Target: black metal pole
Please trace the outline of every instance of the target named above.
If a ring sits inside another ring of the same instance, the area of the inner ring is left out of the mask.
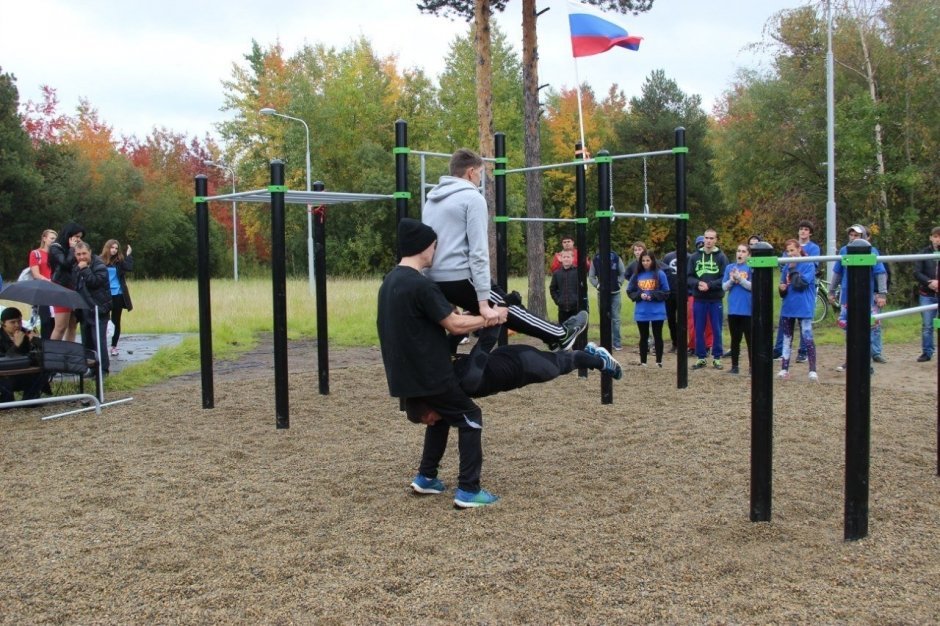
[[[587,311],[589,307],[587,284],[588,263],[590,256],[586,241],[586,207],[587,203],[586,188],[586,166],[582,164],[575,167],[576,179],[576,218],[577,218],[575,239],[578,252],[577,266],[578,280],[578,311]],[[587,332],[583,332],[577,338],[574,345],[574,349],[583,349],[587,342]],[[575,146],[575,160],[584,160],[583,146],[579,141]],[[582,378],[588,378],[588,368],[579,368],[578,375]]]
[[[403,218],[408,217],[408,202],[410,195],[408,188],[408,155],[410,151],[408,147],[407,124],[404,120],[400,119],[395,122],[395,147],[393,151],[395,156],[396,172],[396,185],[394,194],[396,205],[397,218],[396,223],[396,234],[397,232],[397,223]],[[398,249],[396,240],[396,250]]]
[[[197,237],[197,264],[199,315],[200,358],[201,370],[202,402],[204,410],[214,408],[213,361],[209,260],[209,222],[208,203],[205,199],[208,194],[208,178],[202,174],[195,176],[195,194]]]
[[[608,350],[612,349],[611,309],[610,278],[610,225],[612,215],[610,193],[610,179],[611,159],[607,150],[601,150],[595,159],[598,169],[598,206],[599,267],[595,268],[599,283],[599,311],[601,344]],[[612,378],[605,373],[601,378],[601,404],[611,404],[613,400],[612,385]]]
[[[319,392],[322,395],[329,395],[329,351],[328,326],[325,236],[326,207],[321,205],[313,209],[315,265],[317,332],[318,372]],[[326,186],[320,181],[315,181],[312,187],[314,191],[323,192]]]
[[[751,432],[750,518],[752,522],[770,521],[772,508],[773,396],[773,294],[774,272],[778,264],[775,252],[771,245],[765,242],[760,242],[751,248],[749,264],[753,269],[752,284],[752,347]]]
[[[938,354],[937,365],[937,445],[936,449],[937,455],[937,475],[940,476],[940,354]],[[938,310],[938,314],[933,321],[934,327],[937,331],[935,346],[940,346],[940,310]]]
[[[683,219],[678,219],[676,227],[676,262],[677,272],[676,279],[679,283],[676,299],[677,349],[677,389],[684,389],[688,387],[688,338],[687,334],[688,322],[688,290],[686,286],[688,227],[686,176],[686,157],[688,150],[685,145],[685,129],[679,126],[675,131],[675,166],[676,210],[677,214],[687,216]]]
[[[494,170],[495,220],[496,250],[496,281],[502,288],[508,292],[508,228],[506,172],[508,161],[506,154],[505,134],[497,131],[494,135],[494,145],[496,164]],[[507,330],[505,326],[500,330],[498,345],[505,345],[509,342]]]
[[[395,146],[393,150],[396,166],[396,184],[394,196],[396,201],[396,219],[395,240],[396,260],[400,260],[398,253],[400,247],[397,238],[397,226],[403,218],[408,217],[408,202],[410,195],[408,188],[408,155],[410,151],[407,134],[407,123],[402,119],[398,119],[395,123]],[[401,412],[405,410],[404,401],[402,397],[399,401],[399,408]]]
[[[272,284],[274,364],[275,383],[276,429],[289,429],[289,400],[288,377],[286,296],[286,269],[285,200],[284,163],[280,160],[272,160],[270,164],[271,184],[269,188],[271,199],[271,244]]]
[[[875,261],[871,246],[866,240],[858,239],[849,244],[843,265],[847,266],[847,277],[846,386],[845,483],[844,537],[846,541],[864,538],[868,530],[870,448],[871,331],[872,271]]]

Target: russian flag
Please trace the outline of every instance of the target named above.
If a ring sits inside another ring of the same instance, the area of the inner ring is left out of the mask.
[[[569,0],[568,4],[573,56],[578,57],[588,56],[603,53],[615,46],[637,51],[643,37],[632,36],[621,26],[609,20],[602,12],[581,3]]]

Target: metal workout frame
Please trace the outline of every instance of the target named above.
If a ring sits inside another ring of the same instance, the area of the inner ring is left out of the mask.
[[[871,316],[872,285],[872,269],[878,261],[909,261],[938,258],[939,254],[924,254],[875,256],[869,242],[860,239],[849,243],[846,256],[801,257],[800,262],[820,262],[841,261],[847,269],[848,292],[847,305],[845,411],[846,417],[845,462],[844,535],[845,541],[863,539],[868,533],[871,395],[871,355],[870,332],[871,321],[921,312],[938,306],[920,306]],[[751,399],[751,452],[750,521],[770,521],[772,494],[773,356],[773,271],[777,266],[793,262],[793,257],[776,258],[774,249],[765,241],[752,246],[749,264],[752,269],[753,377]],[[937,473],[940,477],[940,360],[938,360],[937,445]],[[940,343],[940,318],[935,318],[934,325]]]
[[[208,202],[217,200],[270,203],[271,210],[272,282],[276,429],[289,429],[289,406],[287,352],[286,261],[285,248],[285,204],[317,205],[314,233],[315,254],[318,362],[319,391],[324,395],[329,393],[328,348],[325,246],[325,205],[345,203],[395,199],[399,220],[407,214],[407,187],[390,195],[324,192],[322,182],[315,183],[311,192],[289,191],[285,185],[284,162],[274,159],[270,162],[271,184],[265,189],[208,197],[208,178],[201,174],[195,177],[195,203],[196,207],[200,352],[203,409],[214,408],[214,400],[209,261],[209,227]],[[396,154],[396,168],[407,172],[406,154]],[[396,124],[396,142],[400,130]]]
[[[685,277],[687,263],[687,227],[686,160],[688,149],[685,144],[685,128],[675,128],[675,147],[670,150],[611,156],[603,149],[594,159],[582,159],[580,144],[576,144],[576,161],[506,170],[507,163],[504,133],[495,133],[495,145],[497,168],[494,172],[496,197],[495,214],[497,250],[497,283],[508,291],[508,261],[507,224],[511,221],[534,221],[530,218],[511,218],[507,216],[506,174],[574,167],[576,176],[576,218],[565,220],[576,222],[576,243],[581,255],[587,255],[586,234],[586,190],[585,165],[593,163],[598,165],[598,208],[594,214],[599,220],[599,257],[608,260],[610,252],[610,225],[612,217],[636,217],[676,220],[677,277]],[[658,156],[671,155],[675,156],[676,214],[613,213],[611,201],[611,165],[614,160]],[[683,389],[688,387],[688,375],[686,290],[680,289],[681,307],[677,301],[678,348],[677,353],[677,388]],[[601,289],[600,295],[601,345],[611,350],[611,304],[609,291]],[[579,259],[578,269],[580,310],[587,310],[586,267]],[[601,404],[611,404],[613,400],[612,378],[604,373],[601,377]],[[609,265],[603,262],[597,274],[601,285],[609,283]],[[585,339],[581,336],[576,346],[583,347]],[[537,221],[561,221],[553,218]]]

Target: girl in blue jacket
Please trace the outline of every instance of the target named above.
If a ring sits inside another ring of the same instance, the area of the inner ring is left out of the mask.
[[[666,274],[660,269],[653,253],[647,250],[640,254],[638,271],[631,277],[627,287],[628,297],[636,303],[634,316],[639,332],[640,366],[646,366],[649,347],[649,332],[652,324],[656,365],[662,367],[663,344],[662,331],[663,324],[666,319],[666,301],[671,291]]]
[[[751,326],[752,304],[751,288],[752,271],[747,262],[749,257],[749,248],[747,244],[741,244],[737,246],[735,263],[726,266],[721,287],[727,292],[727,317],[730,334],[731,364],[730,374],[739,374],[739,356],[742,337],[745,341],[749,367],[751,362]]]
[[[781,312],[783,319],[783,346],[781,368],[778,377],[782,379],[789,379],[789,367],[794,329],[798,323],[806,346],[809,368],[809,379],[814,382],[818,382],[816,349],[812,329],[812,321],[815,305],[815,264],[811,262],[794,262],[782,266],[781,281],[778,288],[783,301]],[[805,255],[798,241],[790,238],[785,245],[787,256],[797,258]]]

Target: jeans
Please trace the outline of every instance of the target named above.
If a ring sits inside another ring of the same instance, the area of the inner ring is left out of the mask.
[[[805,341],[810,372],[816,372],[817,359],[816,350],[812,328],[812,319],[806,318],[797,319],[795,318],[784,318],[783,323],[784,339],[782,347],[782,370],[788,370],[789,368],[794,330],[797,325],[799,326],[801,339]]]
[[[871,329],[871,356],[874,357],[882,354],[882,325],[880,322],[874,324]],[[872,309],[872,313],[875,314],[881,312],[881,308],[873,304]]]
[[[780,314],[773,352],[776,355],[782,354],[783,336],[783,327],[784,317]],[[801,334],[798,351],[798,357],[805,358],[807,355],[807,347]]]
[[[700,359],[704,359],[707,354],[705,339],[706,320],[710,321],[713,332],[712,357],[718,359],[723,355],[722,338],[723,303],[720,299],[712,301],[695,299],[693,303],[693,311],[696,339],[696,356]]]
[[[937,316],[937,310],[922,312],[922,352],[928,356],[932,356],[935,350],[934,341],[935,330],[933,328],[933,321]],[[919,306],[935,305],[935,308],[939,301],[937,296],[926,296],[921,294],[919,297]]]
[[[611,339],[613,348],[622,348],[621,335],[621,320],[622,294],[619,290],[610,294],[611,316]],[[599,311],[600,309],[600,294],[598,294],[599,302]]]

